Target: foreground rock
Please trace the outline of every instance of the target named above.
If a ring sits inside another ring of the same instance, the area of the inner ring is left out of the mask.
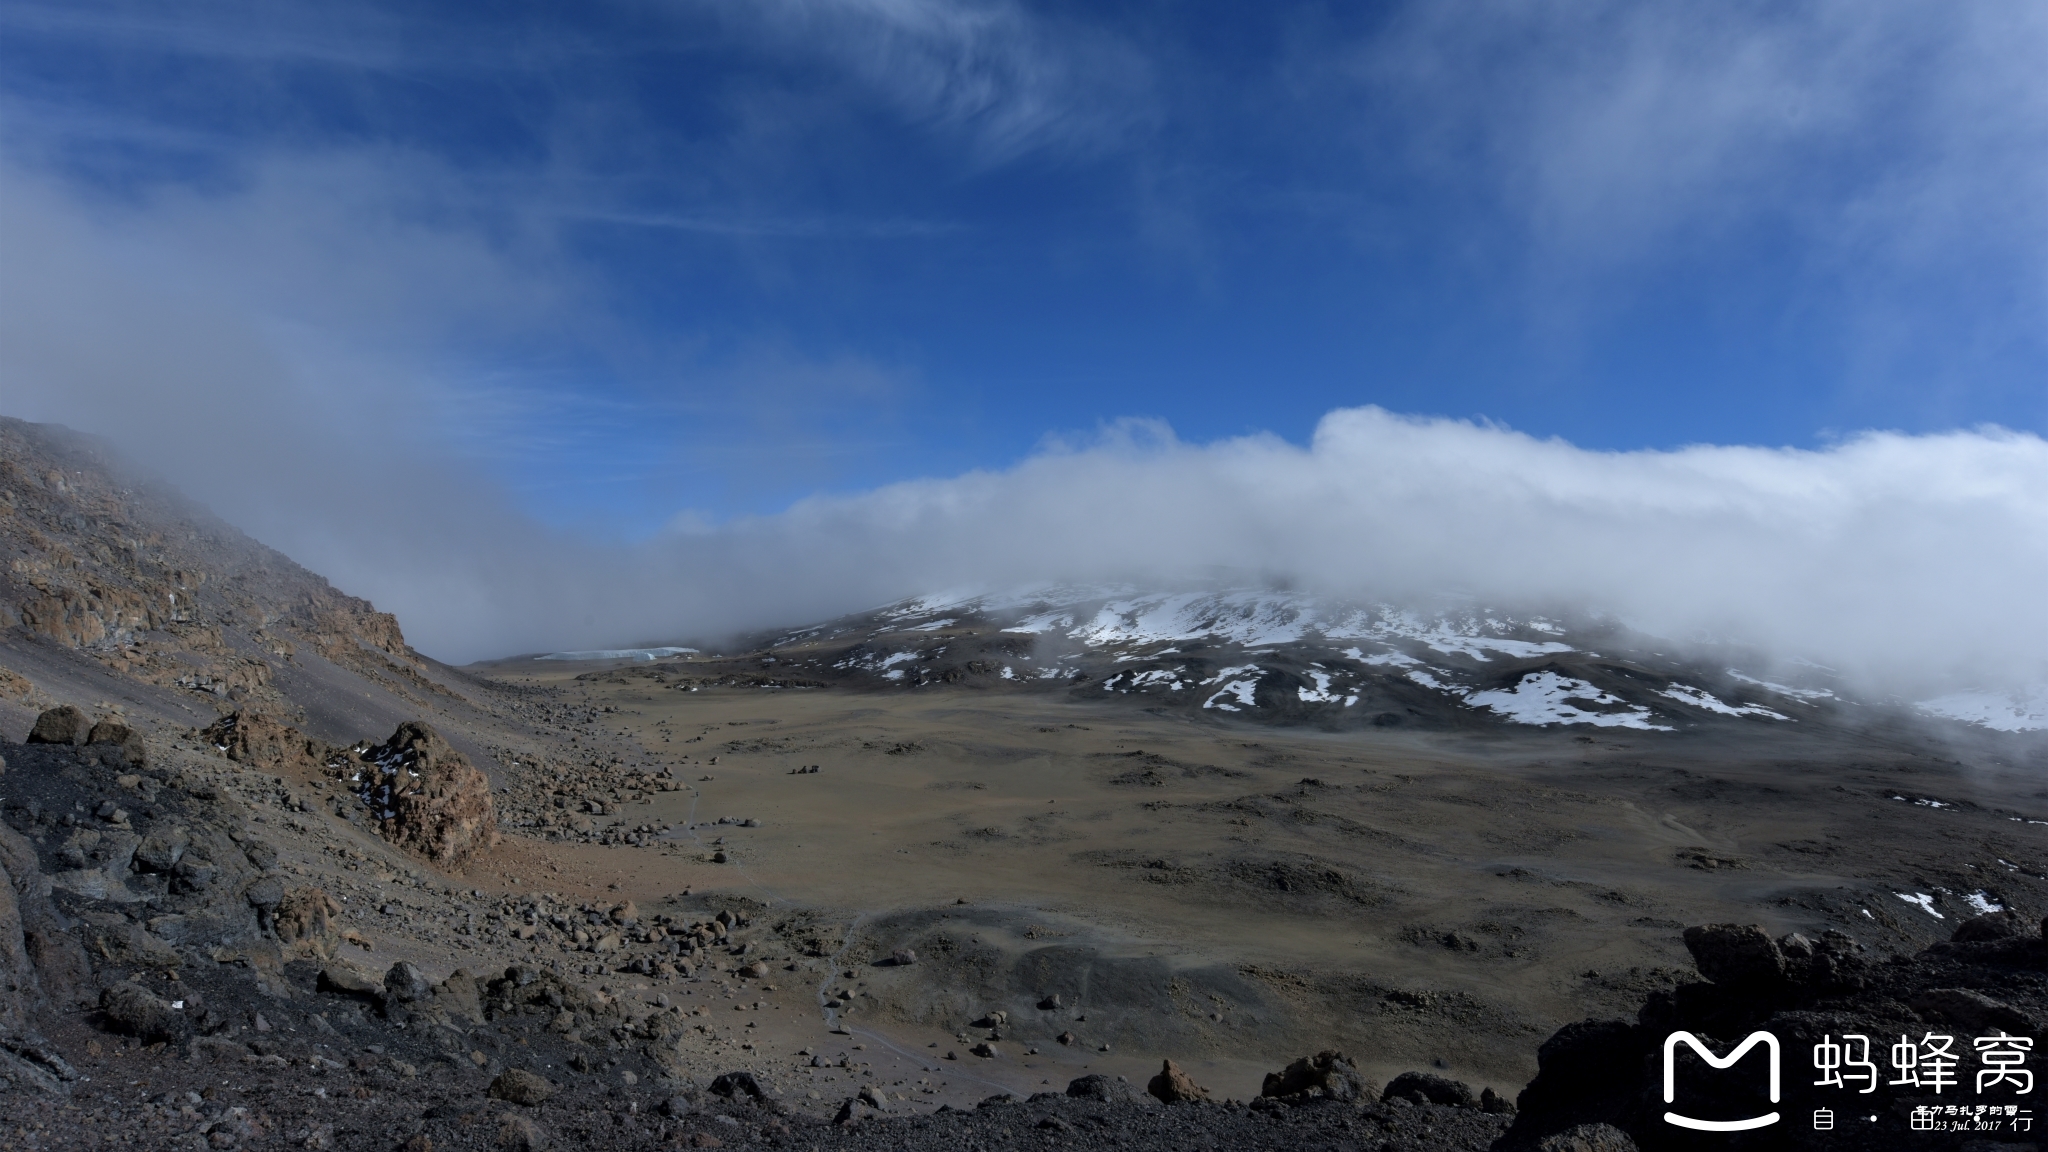
[[[1876,964],[1850,937],[1832,931],[1813,941],[1797,934],[1775,937],[1752,925],[1711,925],[1687,929],[1684,939],[1706,981],[1652,994],[1633,1020],[1586,1020],[1562,1028],[1538,1049],[1539,1074],[1519,1098],[1520,1114],[1500,1146],[1503,1152],[1665,1148],[1680,1150],[1741,1147],[1878,1151],[1906,1147],[1960,1147],[1964,1138],[2029,1142],[2035,1133],[2005,1124],[2003,1109],[2031,1107],[2018,1081],[1979,1086],[1981,1038],[2020,1053],[2033,1065],[2048,1011],[2048,940],[2011,931],[2017,916],[1959,925],[1952,941]],[[1777,1039],[1783,1063],[1783,1099],[1774,1104],[1762,1098],[1763,1056],[1744,1057],[1750,1075],[1712,1071],[1688,1054],[1673,1057],[1680,1099],[1667,1105],[1660,1086],[1666,1038],[1688,1032],[1722,1055],[1759,1030]],[[1741,1145],[1724,1133],[1686,1131],[1663,1119],[1674,1108],[1689,1117],[1732,1120],[1776,1112],[1783,1119]],[[1926,1044],[1954,1055],[1947,1084],[1900,1075],[1890,1047],[1903,1039],[1919,1055]],[[1936,1127],[1956,1105],[1999,1109],[1998,1128],[1975,1127],[1969,1133]],[[1869,1037],[1869,1075],[1859,1081],[1861,1050],[1841,1051],[1847,1036]],[[1817,1050],[1832,1052],[1847,1081],[1834,1083],[1815,1063]],[[1817,1129],[1816,1117],[1859,1120]]]

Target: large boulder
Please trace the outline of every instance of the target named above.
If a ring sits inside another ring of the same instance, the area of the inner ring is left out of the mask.
[[[88,717],[73,705],[62,705],[43,712],[39,715],[26,739],[26,743],[76,745],[84,743],[89,730]]]
[[[1778,943],[1760,926],[1750,925],[1718,924],[1687,927],[1683,934],[1683,940],[1701,974],[1713,984],[1736,988],[1759,988],[1783,984],[1787,974],[1787,961]]]
[[[1475,1106],[1476,1100],[1469,1086],[1460,1081],[1432,1074],[1412,1071],[1400,1075],[1387,1085],[1381,1095],[1382,1101],[1405,1099],[1415,1103],[1466,1107]]]
[[[1122,1077],[1113,1077],[1102,1074],[1090,1074],[1072,1080],[1066,1089],[1066,1096],[1112,1102],[1139,1102],[1145,1096],[1134,1084]]]
[[[140,985],[125,981],[108,988],[102,995],[100,1006],[103,1020],[108,1030],[121,1034],[133,1036],[147,1043],[174,1041],[185,1035],[189,1026],[184,1014],[164,1000]]]
[[[443,865],[455,864],[498,841],[498,831],[487,777],[425,723],[407,721],[384,743],[361,752],[348,767],[349,781],[385,839]]]
[[[1342,1051],[1327,1050],[1296,1060],[1280,1072],[1266,1074],[1261,1091],[1262,1096],[1289,1099],[1317,1097],[1346,1102],[1359,1100],[1365,1091],[1364,1081],[1353,1064]]]
[[[1952,942],[1973,943],[1994,941],[2019,937],[2026,934],[2027,927],[2023,921],[2010,911],[2002,910],[1975,916],[1959,924],[1951,938]]]
[[[122,722],[111,720],[103,720],[93,725],[86,736],[85,743],[97,749],[105,762],[111,762],[127,767],[141,767],[147,763],[147,751],[141,734]]]

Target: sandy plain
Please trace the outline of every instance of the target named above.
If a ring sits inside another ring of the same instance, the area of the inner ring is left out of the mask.
[[[1370,1078],[1428,1069],[1511,1095],[1533,1074],[1536,1045],[1571,1019],[1630,1014],[1646,991],[1694,976],[1679,933],[1688,923],[1762,923],[1774,932],[1843,930],[1874,951],[1910,951],[1945,935],[1969,895],[2040,908],[2045,794],[2026,767],[1960,758],[1908,731],[1856,732],[1821,724],[1734,727],[1703,733],[1320,731],[1198,721],[1052,693],[965,687],[681,690],[588,665],[520,662],[470,669],[513,688],[543,689],[599,713],[612,736],[687,783],[616,819],[671,827],[652,850],[538,842],[515,835],[473,872],[543,873],[556,889],[631,896],[642,905],[743,901],[780,930],[776,987],[758,1001],[753,1051],[822,1082],[807,1056],[846,1056],[938,1100],[1056,1087],[1085,1069],[1148,1078],[1170,1056],[1223,1096],[1254,1096],[1264,1073],[1309,1050],[1344,1048]],[[1901,897],[1925,892],[1952,911],[1941,918]],[[908,946],[919,960],[901,967],[884,958]]]

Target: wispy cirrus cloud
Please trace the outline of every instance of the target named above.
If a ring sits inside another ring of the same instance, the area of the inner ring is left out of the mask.
[[[1099,26],[1037,12],[1014,0],[767,0],[761,3],[709,3],[703,6],[735,29],[779,51],[794,51],[834,63],[917,121],[960,135],[986,163],[1001,163],[1029,153],[1095,154],[1124,142],[1157,114],[1149,60],[1139,47]]]
[[[1395,102],[1407,115],[1375,122],[1372,140],[1399,146],[1403,159],[1470,194],[1489,195],[1520,217],[1543,262],[1606,268],[1699,251],[1760,225],[1820,246],[1818,260],[1892,260],[1901,269],[1937,260],[1955,243],[2018,245],[2038,275],[2048,264],[2048,90],[2040,64],[2048,55],[2048,10],[2026,5],[1960,7],[1817,0],[1781,5],[1646,6],[1600,0],[1535,6],[1495,0],[1410,5],[1346,57],[1349,74],[1376,98]]]

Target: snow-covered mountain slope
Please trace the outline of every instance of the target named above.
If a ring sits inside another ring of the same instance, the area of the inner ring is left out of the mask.
[[[1835,686],[1822,680],[1789,685],[1665,656],[1617,627],[1466,607],[1434,611],[1257,589],[1157,592],[1129,588],[1060,586],[1001,593],[921,597],[810,627],[753,639],[746,655],[659,660],[634,673],[673,681],[677,687],[752,683],[767,687],[858,685],[906,690],[939,683],[1015,692],[1049,692],[1237,720],[1332,727],[1549,725],[1672,731],[1704,724],[1788,724],[1840,705]]]
[[[1766,675],[1739,656],[1704,657],[1611,624],[1506,612],[1468,604],[1429,610],[1260,589],[1152,591],[1127,587],[1051,586],[1006,592],[923,596],[807,628],[753,638],[748,655],[677,661],[699,673],[690,683],[799,687],[850,684],[907,689],[942,683],[1009,691],[1065,692],[1077,698],[1125,700],[1142,707],[1272,723],[1473,728],[1524,725],[1673,732],[1708,725],[1781,725],[1903,703],[1853,700],[1827,669],[1810,665]],[[2048,727],[2048,703],[1963,692],[1921,704],[1920,713],[2005,732]],[[659,649],[618,653],[647,662]]]

